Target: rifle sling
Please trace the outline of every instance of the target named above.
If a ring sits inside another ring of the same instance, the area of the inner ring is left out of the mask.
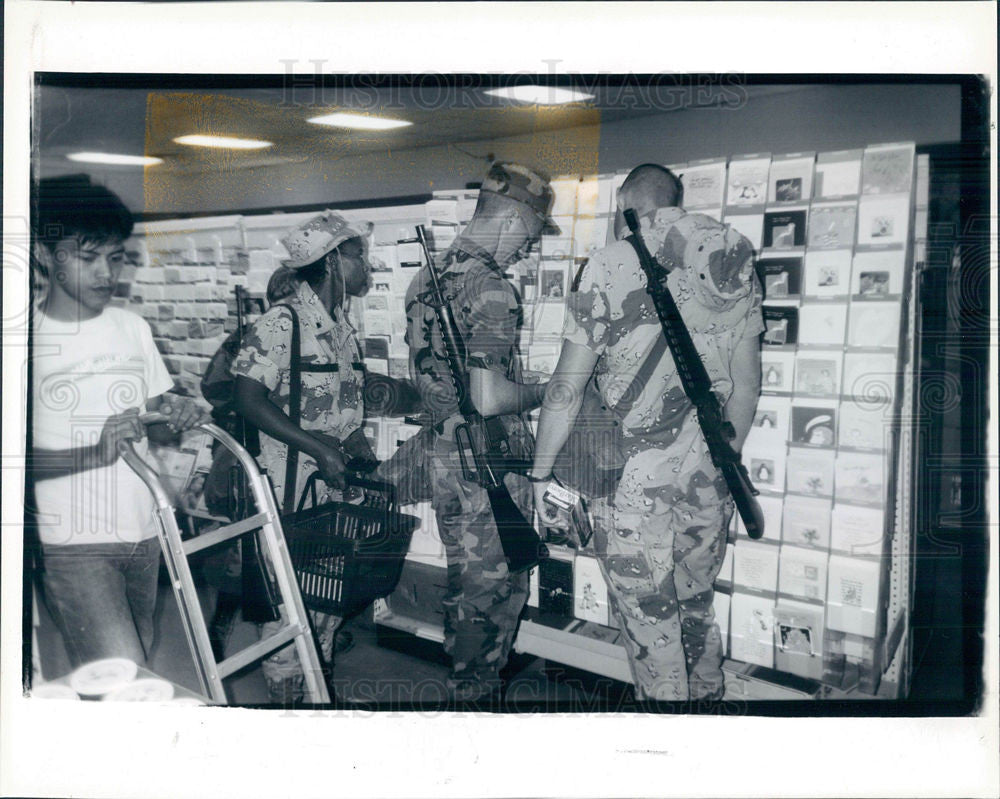
[[[700,410],[704,402],[712,397],[709,391],[711,383],[703,362],[698,355],[689,331],[674,300],[665,280],[658,281],[660,298],[665,310],[665,319],[660,314],[656,302],[653,307],[660,319],[664,334],[663,338],[669,346],[685,393],[692,402],[696,410]],[[634,234],[625,238],[635,251],[640,264],[643,265],[643,254]],[[697,419],[707,442],[712,435],[705,429],[705,422],[700,412]],[[651,293],[657,290],[653,286],[653,274],[648,274],[647,279],[647,291]],[[688,358],[687,353],[694,353],[696,357]]]

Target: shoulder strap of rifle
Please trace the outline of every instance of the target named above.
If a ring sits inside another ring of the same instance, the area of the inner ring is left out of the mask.
[[[289,395],[289,418],[294,425],[300,426],[301,414],[301,347],[299,321],[295,310],[291,305],[282,304],[292,315],[292,328],[290,358]],[[298,463],[298,450],[288,446],[286,460],[285,481],[282,508],[286,514],[294,509],[295,494]]]
[[[656,308],[664,333],[664,338],[671,351],[684,390],[689,399],[697,406],[703,397],[699,395],[699,384],[709,389],[711,382],[704,365],[695,348],[688,329],[665,281],[659,281],[657,292],[663,303],[665,314],[661,315],[658,307]],[[633,234],[625,238],[634,249],[641,265],[643,256]],[[693,353],[695,357],[686,357]]]
[[[633,379],[614,407],[615,411],[624,415],[630,411],[646,386],[667,347],[666,337],[661,334],[657,338],[649,350]]]

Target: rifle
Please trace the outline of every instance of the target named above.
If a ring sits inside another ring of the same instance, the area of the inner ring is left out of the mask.
[[[750,538],[759,539],[765,530],[763,513],[755,497],[759,494],[738,454],[729,443],[735,439],[735,431],[731,423],[724,418],[721,405],[717,396],[711,389],[711,382],[668,287],[660,275],[664,270],[655,264],[641,236],[637,217],[633,209],[626,209],[623,215],[632,235],[630,239],[647,279],[647,291],[653,302],[685,392],[692,402],[713,463],[723,476]]]
[[[416,226],[417,236],[424,253],[430,275],[434,309],[445,347],[450,374],[456,390],[459,409],[464,421],[454,429],[464,479],[478,484],[486,490],[509,571],[516,573],[531,568],[548,555],[548,550],[513,500],[504,482],[505,473],[522,471],[528,464],[515,462],[510,456],[510,447],[498,417],[485,419],[476,409],[470,397],[468,376],[465,367],[465,345],[442,290],[427,243],[423,226]],[[470,451],[474,469],[470,468],[466,450]]]

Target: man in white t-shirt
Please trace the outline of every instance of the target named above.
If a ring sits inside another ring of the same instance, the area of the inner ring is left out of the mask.
[[[133,440],[140,456],[146,455],[145,427],[139,420],[140,408],[165,414],[169,423],[150,427],[150,434],[165,440],[208,419],[191,400],[165,393],[174,387],[145,320],[135,314],[109,305],[126,258],[123,242],[132,232],[133,218],[118,197],[103,187],[78,180],[54,180],[40,184],[34,222],[34,256],[47,288],[33,319],[31,412],[32,416],[31,474],[35,497],[35,520],[41,545],[44,593],[74,666],[104,657],[126,657],[142,665],[150,653],[160,551],[151,492],[119,456],[117,446],[121,440]]]

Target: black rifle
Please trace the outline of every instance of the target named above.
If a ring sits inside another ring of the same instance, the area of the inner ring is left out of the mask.
[[[647,279],[646,289],[653,302],[685,392],[693,404],[713,463],[723,476],[750,538],[759,539],[764,533],[764,516],[759,504],[755,498],[759,493],[752,483],[739,455],[729,443],[735,439],[735,431],[731,423],[725,419],[718,397],[712,390],[709,377],[666,283],[666,271],[654,262],[641,236],[637,217],[633,209],[626,209],[623,215],[632,235],[630,239]]]
[[[455,387],[459,410],[465,422],[455,427],[455,440],[458,448],[464,479],[478,484],[486,490],[509,570],[514,573],[531,568],[548,555],[548,550],[513,500],[504,482],[504,476],[510,472],[523,472],[527,465],[511,458],[509,444],[500,421],[496,416],[486,420],[476,409],[471,399],[465,363],[466,352],[464,342],[440,285],[427,243],[423,226],[416,226],[417,236],[423,250],[431,280],[432,302],[444,344],[450,373]],[[466,451],[470,452],[474,468],[470,468]]]

